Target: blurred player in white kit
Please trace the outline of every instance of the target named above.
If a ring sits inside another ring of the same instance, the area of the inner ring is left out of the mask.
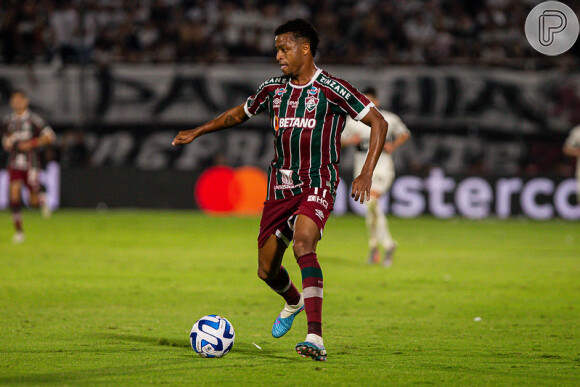
[[[410,133],[408,128],[396,114],[383,110],[379,110],[389,124],[389,128],[382,153],[379,159],[372,178],[371,197],[365,204],[367,208],[366,220],[369,242],[369,250],[368,263],[372,264],[382,262],[383,266],[388,267],[392,265],[393,255],[398,243],[392,237],[388,228],[388,223],[386,217],[379,204],[378,199],[389,190],[393,182],[395,175],[394,163],[391,154],[409,139]],[[341,139],[342,146],[356,145],[357,149],[354,158],[354,176],[358,176],[363,166],[368,151],[370,135],[370,127],[348,118]],[[376,90],[368,87],[363,93],[379,108]],[[381,244],[384,250],[382,260],[380,259],[379,244]]]
[[[576,170],[577,192],[577,203],[580,204],[580,125],[576,125],[571,131],[564,144],[563,149],[563,153],[569,156],[577,158]]]

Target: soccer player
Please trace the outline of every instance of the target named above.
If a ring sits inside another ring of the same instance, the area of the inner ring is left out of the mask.
[[[47,215],[48,209],[42,187],[39,181],[40,161],[40,148],[53,143],[56,137],[51,127],[47,125],[41,117],[29,110],[29,100],[25,92],[19,90],[12,93],[10,99],[10,107],[14,111],[3,120],[3,138],[2,142],[4,149],[8,152],[9,194],[10,205],[15,232],[13,239],[14,243],[23,243],[24,237],[20,208],[22,204],[21,191],[24,184],[30,192],[30,206],[35,207],[43,206],[43,213]]]
[[[563,149],[563,153],[569,156],[577,158],[576,170],[577,190],[577,201],[580,205],[580,125],[576,125],[571,131],[564,144]]]
[[[228,110],[216,118],[196,128],[179,132],[173,141],[173,145],[190,143],[199,136],[243,123],[251,117],[262,112],[268,113],[274,138],[275,156],[269,167],[268,190],[263,210],[258,239],[258,276],[287,302],[273,324],[272,335],[280,338],[289,331],[296,315],[305,309],[308,329],[305,341],[297,344],[295,348],[300,355],[318,360],[326,360],[327,354],[323,343],[321,321],[323,294],[323,276],[317,257],[316,248],[333,205],[339,179],[338,168],[340,152],[340,137],[347,115],[372,127],[368,156],[360,174],[353,182],[352,197],[362,203],[369,195],[373,171],[383,146],[388,124],[369,100],[348,82],[333,76],[315,65],[314,59],[319,41],[318,34],[313,25],[302,19],[293,19],[275,29],[276,58],[284,75],[268,79],[242,104]],[[301,270],[303,294],[299,293],[281,262],[291,240],[293,244],[293,253]]]
[[[389,128],[382,153],[379,159],[373,175],[369,201],[366,202],[366,220],[369,249],[368,263],[373,264],[380,261],[379,257],[378,243],[382,245],[384,252],[382,263],[384,267],[390,267],[397,244],[390,234],[386,217],[378,202],[379,198],[389,190],[395,177],[394,165],[391,154],[408,140],[410,136],[410,132],[408,128],[396,114],[381,109],[380,112],[388,122]],[[348,117],[342,136],[341,142],[343,146],[356,145],[357,147],[354,157],[354,176],[358,175],[363,168],[369,147],[371,133],[369,127]],[[379,105],[376,90],[368,87],[364,92],[366,96],[378,109]]]

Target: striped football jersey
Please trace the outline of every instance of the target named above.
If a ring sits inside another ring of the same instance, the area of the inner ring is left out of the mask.
[[[289,77],[275,77],[264,82],[253,95],[248,98],[244,106],[245,112],[249,117],[266,111],[269,112],[271,127],[274,138],[275,155],[269,166],[267,199],[281,199],[300,194],[307,188],[320,188],[327,189],[335,196],[339,180],[338,167],[340,160],[340,139],[347,115],[356,120],[361,120],[374,105],[360,92],[348,82],[333,76],[318,68],[310,82],[304,85],[293,85]]]
[[[4,141],[9,140],[14,143],[22,141],[26,141],[37,138],[46,133],[54,134],[52,128],[39,116],[27,109],[21,116],[13,113],[5,117],[3,123],[3,135]],[[9,152],[8,163],[8,168],[15,170],[24,170],[41,168],[40,153],[39,149],[35,149],[25,152],[18,151],[16,148]]]

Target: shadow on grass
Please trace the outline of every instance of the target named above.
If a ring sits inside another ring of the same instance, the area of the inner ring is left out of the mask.
[[[109,333],[99,335],[100,338],[114,339],[118,340],[155,345],[166,346],[180,348],[186,348],[191,351],[190,342],[186,340],[159,338],[148,336]],[[277,355],[277,351],[269,349],[259,349],[252,344],[238,340],[236,341],[232,350],[231,354],[239,355],[243,357],[256,357],[272,359],[277,359],[287,361],[300,361],[299,357],[293,358],[295,357]]]
[[[100,339],[147,344],[153,346],[167,346],[179,349],[178,359],[159,359],[153,363],[147,364],[142,363],[131,365],[99,367],[84,369],[68,369],[59,367],[61,371],[38,373],[25,373],[9,376],[0,376],[0,384],[29,384],[33,385],[43,383],[91,383],[100,381],[107,382],[120,378],[124,382],[131,382],[132,378],[142,376],[146,374],[163,376],[170,369],[175,370],[176,365],[183,364],[183,368],[197,364],[196,367],[201,367],[205,370],[211,369],[238,368],[247,365],[247,361],[254,361],[259,358],[265,364],[272,360],[287,362],[297,362],[303,360],[295,354],[289,352],[287,356],[278,355],[276,350],[264,349],[260,350],[250,343],[236,342],[231,353],[221,359],[206,359],[196,356],[187,340],[177,340],[130,334],[119,334],[107,333],[94,336]],[[125,352],[126,348],[118,351]]]
[[[125,334],[108,333],[104,334],[98,334],[97,337],[103,339],[118,340],[127,342],[138,343],[142,343],[154,345],[166,346],[184,348],[190,348],[190,344],[189,341],[181,339],[169,339],[162,337],[142,336],[144,335]]]
[[[118,340],[136,343],[142,343],[154,345],[166,346],[180,348],[186,348],[191,350],[191,345],[188,340],[178,339],[157,338],[155,337],[130,334],[123,334],[107,333],[98,335],[99,338],[104,338],[114,340]],[[251,343],[249,343],[237,340],[235,343],[231,353],[244,356],[260,357],[285,360],[294,360],[293,358],[276,355],[277,351],[269,349],[259,349]],[[296,360],[300,360],[298,357]]]

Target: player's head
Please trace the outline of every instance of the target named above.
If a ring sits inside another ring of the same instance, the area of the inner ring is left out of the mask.
[[[28,108],[29,104],[29,100],[27,94],[22,90],[16,90],[12,92],[10,99],[10,106],[15,112],[19,114],[23,112]]]
[[[380,104],[378,99],[377,96],[377,92],[375,88],[371,86],[372,87],[368,87],[363,90],[363,94],[378,108]]]
[[[318,47],[319,41],[318,33],[315,27],[309,22],[303,19],[293,19],[279,26],[275,31],[275,45],[277,53],[276,58],[280,64],[282,72],[286,75],[292,76],[297,74],[298,70],[308,61],[312,61],[316,53]]]

